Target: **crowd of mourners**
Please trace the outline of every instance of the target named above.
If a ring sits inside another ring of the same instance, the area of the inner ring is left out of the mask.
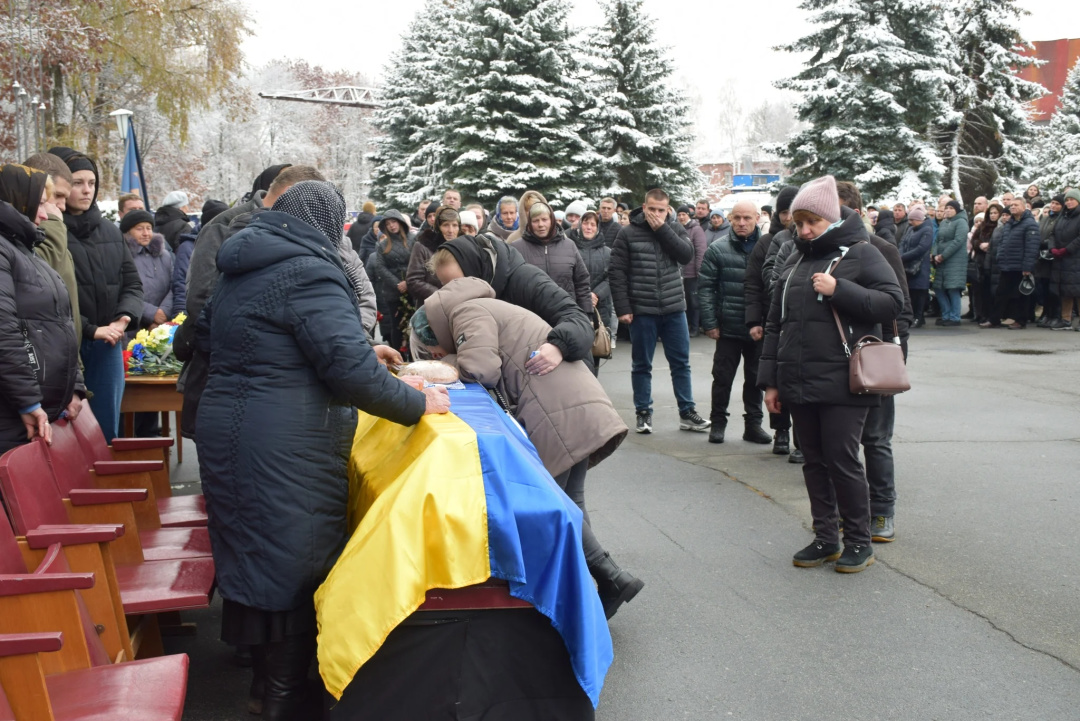
[[[976,198],[970,210],[946,194],[932,207],[923,202],[866,205],[856,185],[828,176],[779,190],[771,207],[738,199],[726,214],[705,200],[682,204],[656,188],[635,203],[574,201],[560,211],[533,189],[486,208],[449,189],[409,213],[367,204],[351,219],[341,194],[314,166],[275,164],[255,178],[251,191],[231,204],[208,199],[194,215],[185,191],[170,192],[152,214],[137,194],[120,197],[116,222],[104,216],[97,202],[99,174],[93,158],[61,146],[0,170],[0,453],[39,437],[49,443],[52,423],[77,415],[85,398],[109,441],[117,434],[126,374],[121,351],[138,329],[154,329],[184,313],[173,351],[185,363],[177,387],[184,396],[183,433],[196,441],[223,610],[223,640],[250,652],[256,670],[251,702],[268,718],[296,717],[317,633],[312,596],[344,547],[348,484],[342,483],[358,410],[407,425],[452,408],[446,389],[389,372],[411,359],[441,359],[484,387],[522,423],[555,481],[583,511],[583,549],[608,618],[645,586],[611,559],[591,530],[584,500],[586,471],[612,453],[629,431],[596,378],[618,343],[629,343],[636,433],[654,431],[653,360],[658,342],[668,362],[681,430],[704,433],[711,444],[728,442],[729,400],[742,364],[743,441],[765,445],[802,468],[814,522],[815,540],[792,558],[802,568],[834,561],[837,572],[859,572],[874,562],[872,542],[894,541],[896,493],[891,444],[895,415],[894,396],[851,392],[848,347],[867,335],[900,345],[906,359],[909,333],[934,315],[938,326],[958,326],[966,317],[984,328],[1071,330],[1080,284],[1080,189],[1045,198],[1034,185],[1021,195]],[[701,334],[714,341],[709,412],[703,418],[692,394],[690,340]],[[157,435],[156,419],[137,417],[137,434]]]

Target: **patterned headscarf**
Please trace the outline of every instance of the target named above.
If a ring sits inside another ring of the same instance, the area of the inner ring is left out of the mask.
[[[341,193],[330,182],[314,181],[301,181],[290,188],[277,199],[273,206],[272,210],[286,213],[306,222],[321,232],[333,245],[335,249],[339,240],[344,233],[344,224],[347,216],[346,205]]]

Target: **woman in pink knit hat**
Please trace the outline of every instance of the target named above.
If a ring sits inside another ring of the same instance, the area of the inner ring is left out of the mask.
[[[786,261],[772,299],[758,374],[759,385],[765,388],[765,404],[770,414],[789,409],[806,461],[803,470],[814,523],[815,541],[794,555],[794,566],[813,567],[835,559],[837,572],[857,573],[874,562],[871,544],[869,490],[859,453],[863,426],[870,406],[881,403],[878,395],[856,395],[849,391],[849,361],[845,349],[867,334],[881,337],[881,323],[891,323],[903,309],[904,297],[892,267],[868,241],[867,231],[859,214],[840,205],[835,179],[827,175],[804,184],[790,207],[797,227],[796,249]],[[839,315],[847,338],[842,340],[832,313],[834,307]],[[843,542],[841,546],[838,523],[843,520]]]

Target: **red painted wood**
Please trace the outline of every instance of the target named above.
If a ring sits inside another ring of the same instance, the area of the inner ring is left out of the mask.
[[[112,721],[180,721],[183,712],[187,683],[189,660],[186,654],[169,656],[69,672],[47,677],[46,682],[56,721],[83,721],[87,719],[108,719]]]
[[[67,545],[73,545],[108,542],[122,536],[124,532],[124,526],[120,524],[111,525],[102,524],[100,525],[50,527],[40,528],[28,531],[25,537],[29,547],[33,549],[44,549],[54,544]]]
[[[140,614],[208,607],[212,595],[215,573],[212,560],[207,558],[176,561],[150,561],[132,566],[118,566],[115,571],[120,589],[125,614]]]
[[[96,461],[93,465],[94,472],[100,476],[105,475],[113,475],[129,473],[138,473],[158,471],[163,469],[164,465],[163,461]]]
[[[86,506],[103,504],[133,502],[146,500],[148,493],[146,489],[107,489],[85,488],[72,488],[67,494],[74,506]]]
[[[0,656],[9,656],[52,652],[59,651],[62,646],[62,634],[58,632],[39,633],[0,634]]]
[[[165,448],[172,447],[175,443],[174,439],[165,437],[157,437],[153,438],[114,438],[112,445],[113,449],[118,451],[141,450],[156,448]]]
[[[505,582],[490,581],[483,584],[465,587],[460,589],[432,589],[427,592],[425,601],[418,610],[424,611],[533,608],[528,602],[512,597],[509,593],[509,587]]]

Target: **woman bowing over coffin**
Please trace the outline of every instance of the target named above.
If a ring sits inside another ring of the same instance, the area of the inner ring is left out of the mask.
[[[306,712],[307,671],[315,652],[317,632],[313,596],[347,542],[348,460],[357,421],[356,409],[405,425],[416,424],[425,413],[447,413],[450,403],[445,389],[418,390],[391,376],[366,341],[356,300],[337,251],[347,212],[341,194],[328,183],[304,180],[285,192],[271,208],[221,246],[217,263],[223,276],[198,324],[198,344],[211,354],[209,380],[198,412],[197,443],[219,589],[224,600],[222,638],[230,644],[252,646],[256,679],[252,693],[262,685],[262,717],[268,721],[314,717]]]

